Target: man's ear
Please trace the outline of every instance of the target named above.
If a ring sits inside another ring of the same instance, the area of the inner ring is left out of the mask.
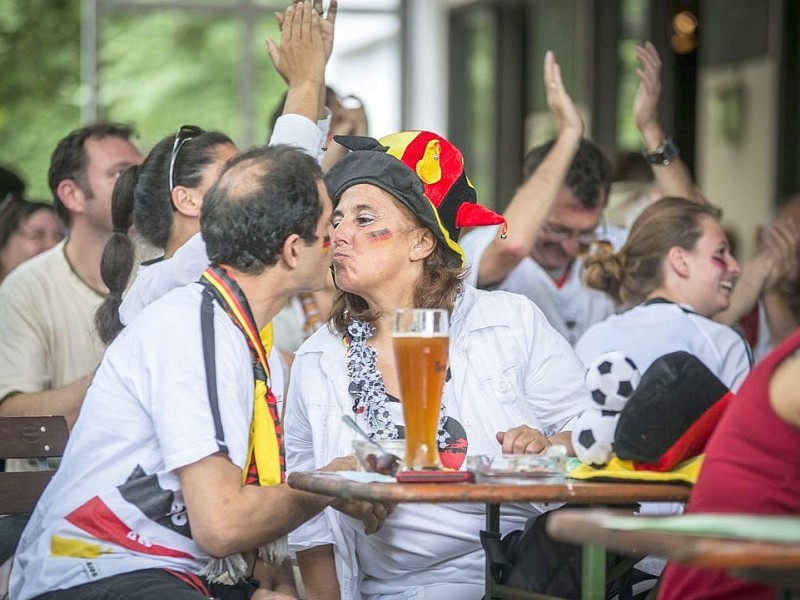
[[[189,217],[198,218],[200,214],[200,210],[202,205],[202,198],[194,191],[182,186],[177,186],[172,190],[171,197],[173,205],[178,212],[185,216]]]
[[[426,259],[434,251],[437,242],[431,231],[426,228],[419,228],[414,233],[410,254],[410,260],[413,262]]]
[[[85,209],[86,196],[82,189],[77,182],[71,179],[64,179],[57,185],[56,192],[58,198],[70,214],[82,214]]]
[[[666,259],[666,262],[673,271],[680,277],[685,278],[689,276],[690,270],[686,260],[687,256],[687,251],[683,248],[679,246],[674,246],[669,249]]]
[[[281,252],[281,258],[289,269],[296,269],[299,263],[299,254],[300,246],[304,243],[301,237],[297,234],[291,234],[284,241]]]

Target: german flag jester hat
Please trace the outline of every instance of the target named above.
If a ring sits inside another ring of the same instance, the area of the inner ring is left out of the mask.
[[[460,228],[467,227],[502,224],[504,238],[506,223],[503,217],[478,204],[475,191],[464,170],[463,156],[457,148],[441,136],[427,131],[405,131],[386,136],[380,140],[363,136],[334,136],[335,141],[351,151],[326,174],[325,179],[329,193],[335,206],[346,189],[358,184],[365,183],[377,186],[390,194],[406,206],[435,237],[455,254],[463,267],[465,261],[463,251],[457,242]]]

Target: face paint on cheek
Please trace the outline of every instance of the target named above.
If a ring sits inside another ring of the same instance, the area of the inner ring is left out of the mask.
[[[331,244],[331,240],[330,236],[324,236],[322,244],[322,249],[326,249],[330,248]]]
[[[368,239],[371,243],[377,243],[384,242],[390,240],[393,236],[392,232],[387,229],[383,229],[376,231],[372,232],[368,232],[365,234]]]
[[[716,266],[719,269],[724,271],[726,267],[725,261],[717,257],[712,257],[711,260],[712,265]]]

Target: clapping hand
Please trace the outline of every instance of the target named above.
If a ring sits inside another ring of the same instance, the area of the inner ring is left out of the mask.
[[[573,100],[566,90],[563,81],[560,67],[552,50],[545,53],[543,70],[547,104],[558,130],[560,134],[568,130],[577,133],[578,138],[582,137],[585,129],[583,120]]]
[[[280,47],[271,40],[266,40],[270,58],[277,71],[289,86],[302,82],[311,82],[321,85],[324,80],[324,70],[327,59],[325,42],[322,24],[323,20],[329,28],[329,42],[332,49],[333,29],[333,20],[322,19],[309,0],[287,6],[285,13],[276,13],[276,17],[281,27]],[[334,2],[333,17],[335,19],[336,10]]]
[[[636,45],[635,53],[640,65],[636,72],[639,79],[639,84],[634,101],[634,119],[637,127],[643,135],[649,128],[658,127],[660,136],[659,109],[659,104],[661,92],[661,71],[662,63],[654,45],[649,41],[642,45]]]

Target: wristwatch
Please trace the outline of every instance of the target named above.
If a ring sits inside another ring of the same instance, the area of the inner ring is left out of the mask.
[[[679,151],[677,147],[674,143],[671,137],[667,137],[657,148],[654,152],[648,152],[644,151],[643,154],[648,163],[655,165],[667,166],[676,158],[679,156]]]

